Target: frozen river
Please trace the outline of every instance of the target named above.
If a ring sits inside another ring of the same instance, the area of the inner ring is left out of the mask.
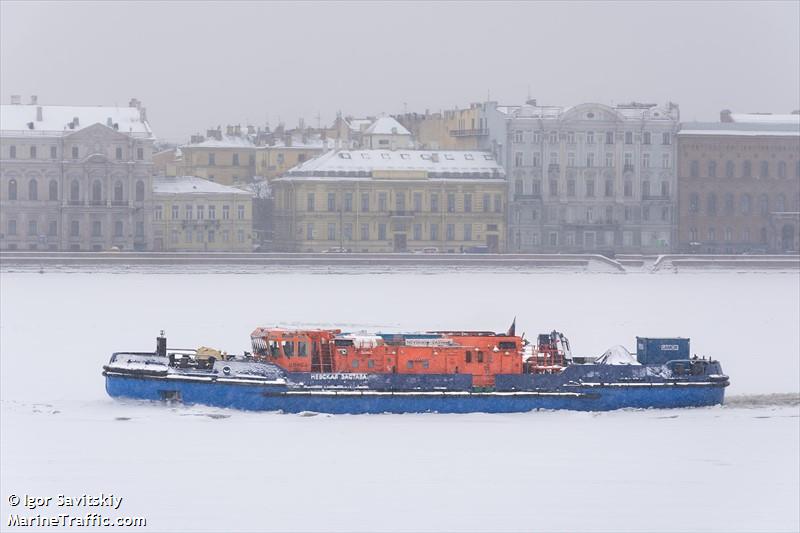
[[[173,273],[4,273],[0,275],[1,495],[3,527],[12,511],[9,495],[114,494],[125,498],[119,510],[102,510],[107,515],[146,516],[149,530],[455,530],[796,531],[800,526],[800,409],[793,399],[800,389],[800,277],[795,273],[620,274],[488,272],[385,272],[347,271],[299,274],[281,270],[248,274],[187,274]],[[530,337],[555,328],[567,333],[577,354],[600,354],[614,343],[633,348],[635,336],[688,336],[694,353],[718,357],[732,380],[727,407],[661,411],[628,411],[598,414],[547,412],[505,415],[296,416],[115,402],[106,397],[99,370],[113,350],[152,350],[159,329],[165,329],[172,346],[210,345],[231,351],[248,350],[249,332],[258,325],[328,325],[387,330],[471,328],[505,330],[516,314],[518,328]],[[26,513],[59,514],[64,508],[26,509]]]

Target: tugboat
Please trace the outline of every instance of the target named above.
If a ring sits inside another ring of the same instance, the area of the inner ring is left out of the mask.
[[[292,329],[259,327],[251,333],[252,351],[235,356],[205,346],[197,349],[171,349],[162,331],[157,339],[155,352],[116,352],[102,369],[109,396],[252,410],[346,414],[379,413],[467,413],[472,412],[505,413],[547,409],[598,411],[626,408],[668,408],[722,405],[729,380],[718,361],[690,355],[688,338],[637,338],[635,356],[619,345],[596,357],[573,357],[567,337],[556,331],[538,335],[534,344],[515,334],[515,321],[505,334],[488,331],[437,331],[410,333],[343,332],[339,329]]]

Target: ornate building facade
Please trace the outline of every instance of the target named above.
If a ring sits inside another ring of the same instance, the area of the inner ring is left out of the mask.
[[[710,253],[777,253],[797,250],[800,239],[800,114],[779,115],[763,114],[734,114],[723,110],[720,123],[685,123],[678,135],[679,162],[679,209],[678,241],[680,251]]]
[[[152,206],[152,161],[153,135],[139,100],[131,99],[129,107],[75,106],[41,106],[33,96],[29,104],[21,104],[18,96],[12,96],[12,105],[3,105],[0,116],[0,249],[96,251],[114,248],[125,250],[147,250],[152,242],[151,210]]]

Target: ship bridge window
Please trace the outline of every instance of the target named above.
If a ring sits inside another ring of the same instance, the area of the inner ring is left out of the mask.
[[[479,363],[483,363],[484,359],[483,352],[481,351],[477,351],[477,362]]]
[[[280,356],[280,347],[278,341],[272,340],[269,341],[269,346],[270,354],[271,356],[276,358]]]
[[[369,361],[368,359],[368,368],[374,368],[374,360],[370,359]]]
[[[303,357],[307,356],[308,344],[306,341],[298,341],[297,346],[297,354],[299,357]]]
[[[354,346],[353,340],[351,339],[335,339],[334,342],[335,346],[340,347]]]
[[[284,355],[288,358],[294,356],[294,342],[292,341],[282,341]]]
[[[505,341],[507,342],[500,342],[498,347],[502,350],[512,350],[516,349],[516,343],[514,342],[509,342]]]
[[[423,360],[422,363],[422,367],[426,369],[429,368],[429,361],[427,360]]]
[[[358,368],[359,366],[359,360],[355,359],[353,360],[352,361],[352,367],[354,368]]]
[[[408,369],[412,369],[413,367],[413,361],[407,361],[407,367]]]
[[[472,361],[472,352],[469,350],[467,350],[465,354],[465,362],[467,363],[471,363]]]

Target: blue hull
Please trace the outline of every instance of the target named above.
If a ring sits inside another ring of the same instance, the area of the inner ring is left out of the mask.
[[[106,375],[106,390],[110,396],[148,400],[175,399],[187,404],[196,404],[256,411],[280,411],[292,413],[307,411],[338,414],[394,413],[469,413],[474,412],[497,413],[525,412],[540,409],[562,409],[584,411],[603,411],[627,408],[672,408],[710,406],[723,403],[725,386],[719,384],[679,383],[663,383],[628,385],[611,385],[593,384],[589,386],[576,385],[566,390],[547,392],[526,391],[504,392],[468,392],[464,391],[434,392],[385,392],[353,389],[335,391],[313,390],[290,390],[284,385],[236,384],[174,380],[152,377]]]

